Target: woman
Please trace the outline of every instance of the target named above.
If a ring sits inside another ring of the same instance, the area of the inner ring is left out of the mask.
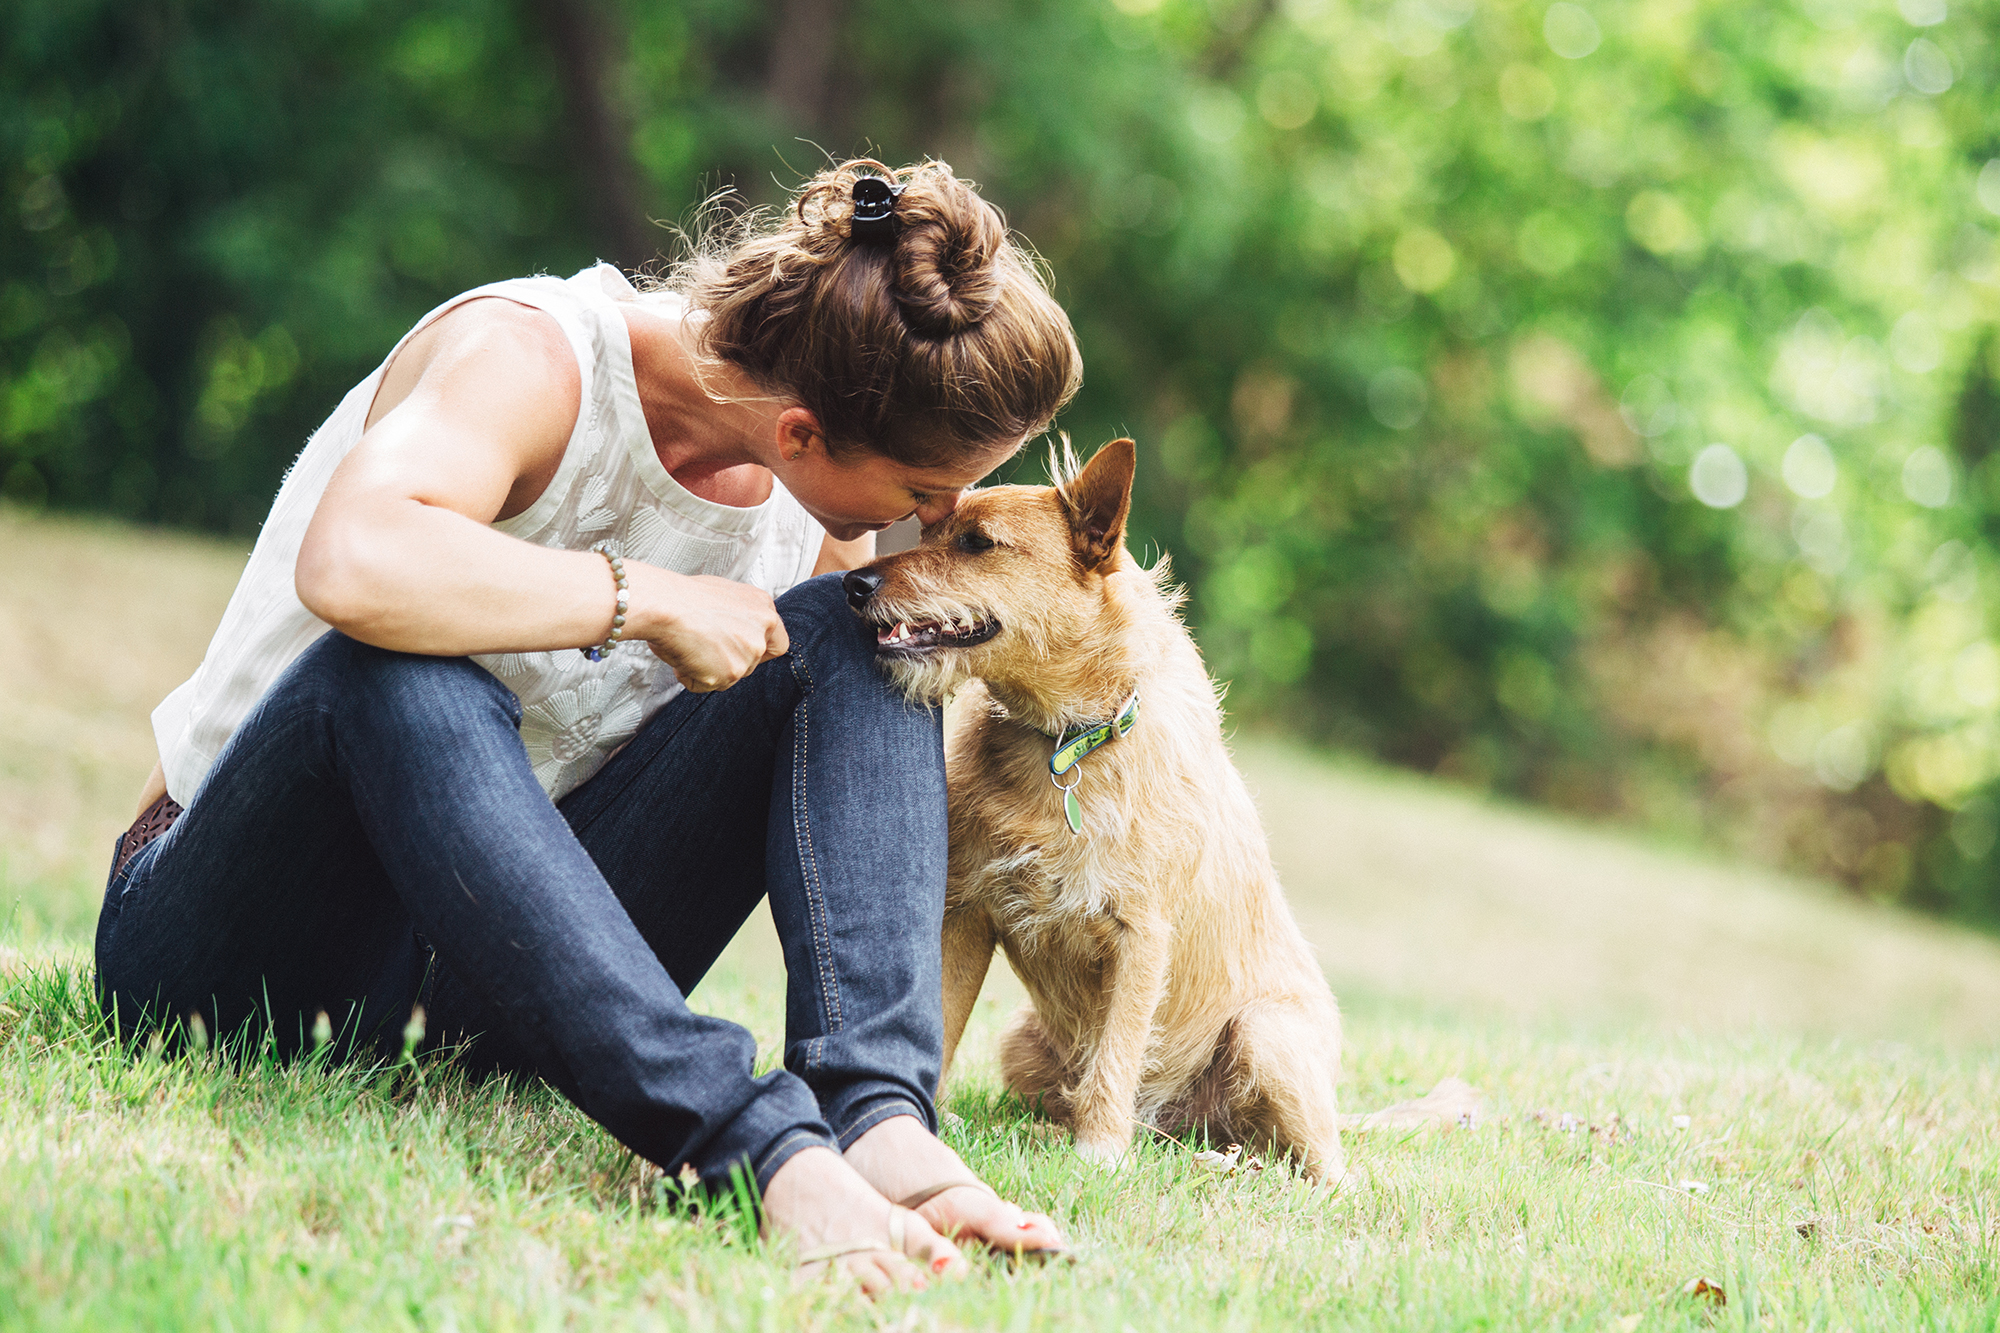
[[[935,523],[969,487],[1045,427],[1079,381],[1070,325],[989,205],[939,162],[898,171],[855,160],[809,181],[788,213],[688,262],[659,290],[641,295],[610,267],[478,288],[428,316],[316,432],[287,478],[200,671],[154,713],[161,760],[116,858],[96,942],[103,1001],[116,1015],[232,1033],[263,1022],[282,1052],[336,1032],[344,1048],[399,1049],[406,1026],[461,1044],[472,1067],[537,1073],[644,1157],[717,1186],[740,1169],[757,1182],[770,1226],[877,1291],[962,1265],[950,1235],[1013,1249],[1061,1248],[1054,1223],[997,1199],[934,1135],[945,820],[939,719],[893,694],[873,662],[873,634],[845,608],[836,572],[870,558],[874,532],[907,515]],[[754,1041],[738,1026],[690,1012],[682,998],[767,893],[790,971],[785,1070],[753,1078]]]

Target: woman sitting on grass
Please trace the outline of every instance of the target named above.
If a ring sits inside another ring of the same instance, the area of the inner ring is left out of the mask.
[[[1080,379],[1072,329],[991,206],[938,162],[898,171],[856,160],[810,180],[787,213],[689,261],[663,290],[640,294],[611,266],[478,288],[426,317],[315,433],[286,480],[200,670],[153,714],[161,759],[114,864],[96,940],[102,1002],[126,1027],[178,1023],[224,1035],[263,1032],[286,1055],[332,1031],[344,1051],[396,1052],[413,1021],[475,1068],[544,1077],[639,1155],[715,1187],[754,1180],[770,1226],[875,1291],[964,1263],[947,1236],[1029,1251],[1065,1244],[1053,1223],[998,1199],[934,1136],[947,817],[939,718],[896,695],[874,664],[874,633],[846,609],[837,572],[871,558],[874,532],[907,515],[939,521],[962,493],[1046,426]],[[790,973],[784,1069],[754,1078],[755,1042],[741,1027],[689,1011],[684,998],[767,893]]]

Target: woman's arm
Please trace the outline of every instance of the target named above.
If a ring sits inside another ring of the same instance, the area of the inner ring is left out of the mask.
[[[600,555],[539,547],[491,529],[495,517],[525,509],[555,473],[577,417],[582,390],[574,356],[558,324],[546,314],[512,303],[485,299],[450,312],[404,348],[384,392],[407,390],[375,419],[329,482],[305,536],[295,573],[299,599],[319,618],[362,642],[403,651],[449,656],[583,647],[602,641],[609,632],[615,595],[608,564]],[[646,640],[694,691],[725,688],[788,645],[769,594],[728,580],[687,576],[627,561],[631,587],[624,638]]]
[[[144,785],[135,814],[135,819],[167,793],[166,782],[162,763],[156,762]]]

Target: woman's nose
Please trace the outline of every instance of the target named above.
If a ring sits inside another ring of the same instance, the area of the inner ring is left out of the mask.
[[[857,611],[863,609],[866,603],[879,589],[884,581],[882,575],[867,569],[855,569],[847,572],[842,580],[848,603]]]
[[[963,495],[962,491],[932,493],[914,512],[922,527],[928,528],[949,517],[955,510]]]

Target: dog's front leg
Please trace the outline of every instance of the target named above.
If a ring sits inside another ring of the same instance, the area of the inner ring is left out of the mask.
[[[996,934],[989,915],[976,907],[947,911],[943,927],[942,953],[944,1044],[938,1091],[945,1087],[956,1050],[983,985],[996,948]]]
[[[1155,914],[1131,915],[1118,920],[1104,977],[1105,1003],[1103,1029],[1075,1094],[1073,1124],[1077,1151],[1086,1158],[1109,1164],[1122,1159],[1132,1136],[1139,1085],[1154,1019],[1164,993],[1170,950],[1170,929],[1165,919]]]

